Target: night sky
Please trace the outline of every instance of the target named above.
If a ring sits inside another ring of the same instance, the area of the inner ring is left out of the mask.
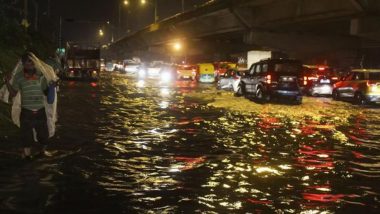
[[[147,0],[148,4],[142,7],[139,0],[129,0],[130,4],[128,7],[125,7],[122,0],[51,0],[52,13],[57,17],[62,16],[63,20],[72,19],[73,22],[63,21],[63,37],[65,41],[88,42],[99,42],[104,43],[111,40],[112,31],[116,40],[120,28],[120,34],[126,35],[128,29],[133,32],[142,28],[153,22],[154,18],[154,11],[153,0]],[[159,19],[163,19],[181,12],[182,8],[181,0],[158,0],[158,13]],[[200,5],[208,1],[206,0],[185,0],[185,9],[188,10],[193,9],[195,5]],[[119,3],[121,6],[121,27],[118,28],[118,14]],[[102,39],[99,35],[99,29],[103,29],[105,34]],[[107,21],[110,21],[111,25],[106,25]]]

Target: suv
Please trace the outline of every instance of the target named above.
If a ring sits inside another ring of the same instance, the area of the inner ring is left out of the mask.
[[[302,71],[302,65],[300,61],[287,59],[266,59],[268,60],[263,60],[252,65],[249,70],[247,75],[242,78],[236,92],[236,96],[249,95],[254,95],[259,101],[264,102],[270,101],[274,97],[288,97],[295,101],[298,105],[302,103],[302,95],[298,81],[302,81],[301,73]]]
[[[343,98],[347,98],[352,99],[355,103],[360,104],[365,104],[371,102],[380,102],[380,69],[355,69],[340,81],[334,84],[333,95],[333,100],[339,100]]]

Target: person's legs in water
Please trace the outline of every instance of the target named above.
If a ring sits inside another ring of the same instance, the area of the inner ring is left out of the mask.
[[[42,154],[50,156],[49,155],[46,151],[47,143],[48,145],[49,133],[47,123],[47,119],[45,109],[41,109],[37,112],[36,117],[34,122],[34,126],[35,130],[36,130],[38,143],[42,146]]]
[[[23,149],[22,157],[25,158],[29,158],[32,156],[31,151],[32,144],[34,143],[33,124],[34,112],[26,109],[22,109],[20,117],[20,132]]]

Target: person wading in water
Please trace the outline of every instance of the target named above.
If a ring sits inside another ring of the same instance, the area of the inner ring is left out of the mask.
[[[23,150],[22,157],[29,159],[32,157],[31,147],[35,142],[35,137],[42,147],[42,153],[45,154],[45,150],[49,139],[49,132],[47,122],[47,118],[45,110],[45,102],[49,87],[47,81],[42,72],[37,69],[31,57],[31,53],[26,53],[21,57],[22,67],[23,70],[15,75],[11,83],[12,78],[10,74],[4,79],[11,98],[15,97],[19,92],[21,96],[20,132],[22,144],[24,148]]]

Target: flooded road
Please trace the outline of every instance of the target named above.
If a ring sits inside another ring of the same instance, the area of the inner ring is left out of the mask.
[[[178,83],[175,87],[159,87],[156,80],[141,81],[114,74],[104,76],[98,83],[64,82],[60,92],[58,133],[49,148],[56,156],[34,160],[30,162],[21,162],[11,155],[4,155],[0,159],[0,213],[14,212],[19,213],[352,213],[363,212],[374,213],[380,211],[380,109],[354,106],[348,103],[334,102],[326,98],[307,98],[302,106],[275,104],[260,105],[232,96],[215,92],[212,85],[197,85],[187,82]],[[16,139],[9,139],[9,143],[15,143]]]

